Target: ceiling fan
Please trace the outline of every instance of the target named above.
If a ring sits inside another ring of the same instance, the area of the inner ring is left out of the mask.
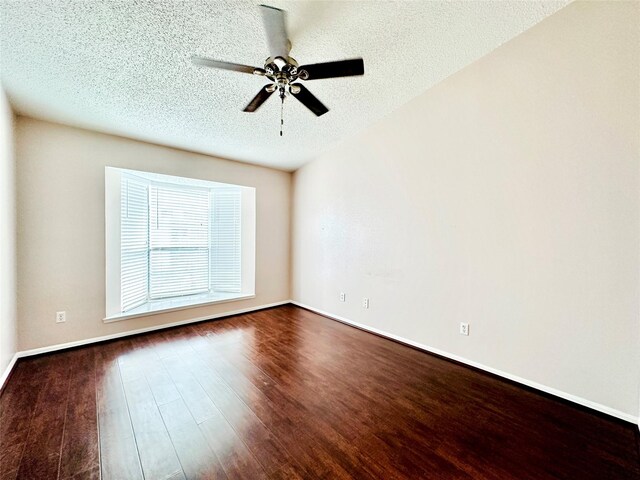
[[[285,25],[286,11],[265,5],[260,6],[268,43],[270,56],[266,60],[263,68],[254,67],[197,56],[192,56],[192,62],[197,65],[262,76],[270,80],[246,106],[243,112],[255,112],[277,89],[281,102],[281,124],[280,133],[282,137],[283,113],[284,99],[290,94],[297,99],[318,117],[328,112],[328,108],[309,91],[299,80],[305,81],[330,78],[363,75],[364,71],[364,63],[362,58],[305,65],[300,66],[296,60],[289,56],[291,45]]]

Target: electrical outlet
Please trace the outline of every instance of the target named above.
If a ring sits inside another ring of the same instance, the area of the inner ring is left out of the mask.
[[[461,322],[460,325],[460,334],[463,335],[468,336],[469,334],[469,324],[467,323]]]
[[[365,297],[364,299],[363,297],[363,301],[362,305],[364,309],[368,309],[369,307],[369,299]]]
[[[340,292],[340,296],[339,297],[341,302],[345,302],[346,300],[346,294],[344,292]]]
[[[56,323],[62,323],[66,322],[66,312],[64,311],[59,311],[61,312],[56,312]]]

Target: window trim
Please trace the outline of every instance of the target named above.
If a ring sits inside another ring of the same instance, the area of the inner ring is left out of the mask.
[[[215,304],[249,299],[255,297],[256,239],[256,191],[254,187],[183,177],[178,177],[197,182],[208,183],[240,187],[242,196],[241,209],[241,292],[212,292],[207,296],[203,293],[181,297],[153,300],[125,312],[121,312],[121,246],[121,174],[128,174],[161,177],[176,177],[173,175],[136,171],[129,169],[105,166],[105,316],[103,322],[108,323],[127,319],[154,315],[169,312]],[[159,307],[140,312],[141,307],[155,303]]]

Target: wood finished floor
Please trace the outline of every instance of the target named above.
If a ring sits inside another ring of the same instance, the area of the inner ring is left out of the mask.
[[[290,305],[259,312],[186,326],[20,361],[0,398],[0,479],[172,479],[195,478],[248,479],[405,479],[640,479],[640,465],[635,426],[603,417],[474,370],[360,331]]]

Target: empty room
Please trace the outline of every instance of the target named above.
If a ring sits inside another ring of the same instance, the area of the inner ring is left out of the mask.
[[[640,1],[475,0],[273,0],[265,4],[242,0],[0,0],[0,480],[323,479],[640,480]]]

